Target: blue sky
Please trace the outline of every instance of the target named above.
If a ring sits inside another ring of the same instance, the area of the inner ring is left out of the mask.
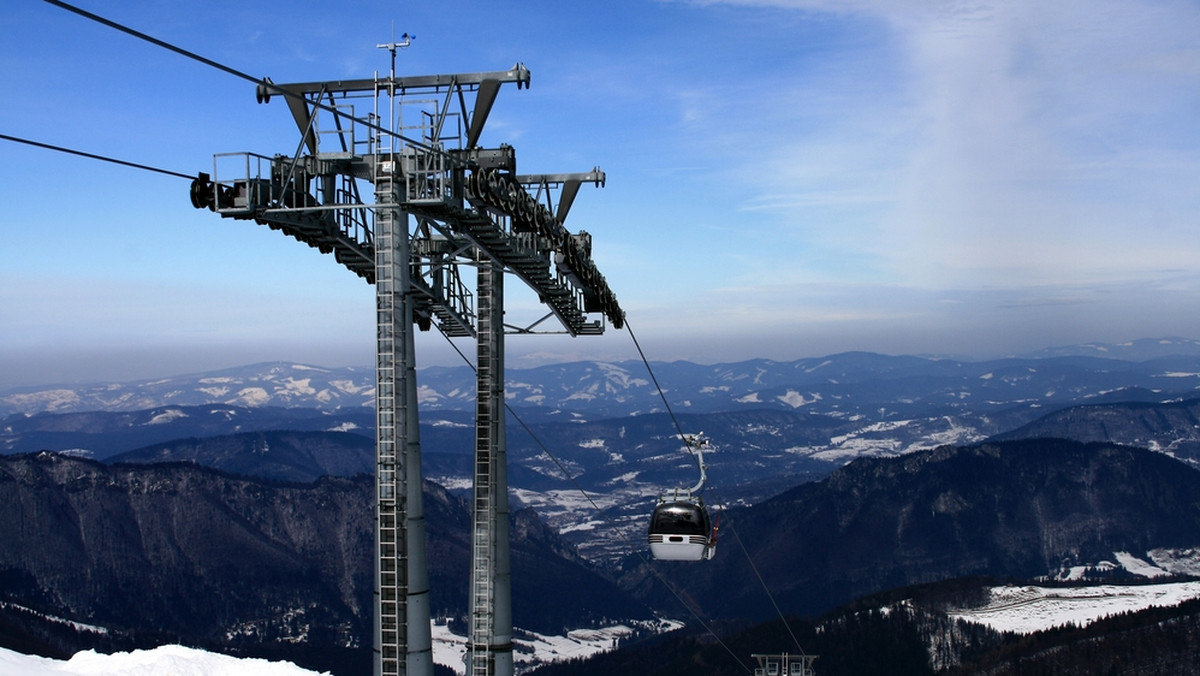
[[[593,233],[595,255],[649,358],[714,363],[761,357],[785,360],[849,350],[987,357],[1060,344],[1200,333],[1200,6],[1192,1],[980,1],[838,0],[356,3],[133,1],[118,3],[80,0],[79,6],[237,69],[283,82],[369,77],[388,68],[387,53],[375,46],[405,31],[417,38],[398,58],[398,72],[413,75],[502,70],[522,61],[533,73],[530,90],[503,89],[484,132],[483,145],[512,144],[523,174],[604,169],[608,186],[581,192],[566,226]],[[267,229],[192,209],[186,180],[0,142],[0,386],[166,375],[275,359],[330,365],[367,365],[373,349],[372,289],[326,256]],[[0,23],[0,70],[9,100],[0,112],[0,132],[190,174],[211,167],[214,152],[293,153],[299,138],[282,101],[258,106],[250,84],[37,0],[15,0]],[[507,342],[511,366],[589,358],[636,359],[629,333],[611,330],[604,338],[515,337]],[[457,362],[440,336],[423,335],[418,346],[420,365]],[[508,304],[515,316],[533,304],[514,292]]]

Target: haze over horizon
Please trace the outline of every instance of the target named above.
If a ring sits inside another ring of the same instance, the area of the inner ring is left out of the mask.
[[[348,364],[335,364],[276,359],[223,364],[219,363],[200,369],[191,368],[180,370],[170,364],[147,360],[136,368],[113,365],[95,370],[96,375],[89,377],[83,375],[94,371],[83,365],[66,379],[44,380],[36,373],[30,375],[27,382],[18,381],[20,374],[0,374],[0,395],[15,392],[33,392],[50,388],[135,386],[194,377],[215,377],[222,374],[241,377],[246,373],[280,365],[301,371],[310,370],[333,371],[343,369],[359,370],[365,375],[373,372],[370,363]],[[995,360],[1073,356],[1087,356],[1137,362],[1163,357],[1200,354],[1200,339],[1177,337],[1146,338],[1118,343],[1085,343],[1051,346],[1025,352],[973,357],[962,355],[922,353],[883,353],[854,350],[813,355],[803,355],[788,359],[752,358],[733,360],[677,360],[703,365],[733,365],[763,359],[784,364],[805,360],[816,360],[859,352],[897,357],[916,357],[936,360],[947,359],[967,363],[985,363]],[[534,354],[517,358],[510,369],[520,370],[571,363],[628,363],[638,361],[639,357],[626,357],[610,360],[582,354],[571,360],[548,360],[541,355]],[[423,369],[434,367],[472,367],[470,363],[460,358],[456,361],[433,364],[423,363],[417,366],[419,381]],[[650,359],[661,364],[669,361]]]
[[[533,73],[530,90],[502,89],[482,138],[483,145],[512,144],[522,173],[605,170],[607,186],[582,190],[566,226],[593,234],[595,256],[649,359],[710,363],[762,358],[790,360],[852,350],[984,358],[1077,343],[1200,334],[1200,6],[1185,0],[931,3],[872,0],[672,0],[571,5],[540,1],[514,8],[460,2],[412,6],[371,0],[348,11],[279,3],[209,2],[187,8],[156,0],[116,4],[81,2],[80,7],[232,67],[283,82],[369,77],[388,68],[387,53],[375,46],[405,31],[417,37],[396,59],[401,75],[504,70],[521,61]],[[333,366],[372,363],[373,290],[328,257],[266,228],[191,208],[186,180],[0,141],[0,173],[0,389],[34,383],[130,379],[278,360]],[[250,84],[42,2],[26,0],[7,8],[0,34],[0,62],[12,99],[0,114],[0,132],[184,173],[210,170],[215,152],[294,153],[299,138],[283,103],[257,104]],[[611,330],[604,338],[514,337],[507,347],[513,367],[582,359],[637,359],[629,334]],[[418,365],[462,363],[442,337],[419,335]],[[514,315],[537,311],[535,300],[514,291],[508,305]]]

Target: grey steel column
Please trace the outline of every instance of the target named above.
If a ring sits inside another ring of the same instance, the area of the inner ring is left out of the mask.
[[[477,313],[478,321],[476,436],[474,487],[471,594],[472,614],[468,662],[469,676],[511,676],[513,672],[509,511],[507,493],[504,387],[503,267],[484,259],[478,271]]]
[[[408,320],[407,343],[408,363],[407,386],[408,442],[406,446],[407,492],[407,533],[409,560],[407,613],[408,621],[408,659],[406,672],[407,676],[433,676],[432,632],[426,546],[427,540],[423,504],[423,481],[419,437],[418,398],[411,312]]]
[[[401,209],[396,163],[384,160],[376,169],[375,258],[377,311],[376,406],[377,421],[376,516],[377,555],[375,625],[375,675],[380,676],[432,676],[432,660],[420,462],[412,320],[410,264],[407,217]]]

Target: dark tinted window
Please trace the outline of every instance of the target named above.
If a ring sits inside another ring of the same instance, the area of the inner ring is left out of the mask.
[[[682,502],[664,504],[657,507],[652,517],[651,532],[658,534],[697,535],[708,536],[710,531],[708,515],[702,507],[691,503]]]

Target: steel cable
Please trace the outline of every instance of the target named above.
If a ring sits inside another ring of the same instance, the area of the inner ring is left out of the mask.
[[[731,530],[750,566],[771,603],[778,617],[784,625],[801,655],[806,654],[787,620],[784,616],[773,594],[759,571],[735,526],[734,520],[727,516],[727,527]],[[686,440],[683,434],[680,422],[672,409],[660,384],[630,324],[626,318],[625,326],[654,384],[671,420],[680,436]],[[688,452],[694,454],[689,443]],[[716,504],[722,504],[718,497]],[[702,488],[702,492],[710,489]]]
[[[652,564],[626,534],[619,529],[615,531],[651,574],[661,582],[675,598],[703,628],[708,634],[712,636],[747,673],[754,673],[737,655],[682,595]],[[598,516],[602,516],[603,510],[564,465],[506,401],[505,409],[525,431],[539,448],[555,465],[574,489],[578,491],[592,507]],[[446,334],[442,333],[446,340],[472,370],[477,369],[467,356]]]
[[[125,166],[159,173],[191,180],[195,178],[195,176],[138,163],[131,162],[97,154],[82,151],[31,140],[4,134],[0,134],[0,139],[11,141],[41,148]]]

